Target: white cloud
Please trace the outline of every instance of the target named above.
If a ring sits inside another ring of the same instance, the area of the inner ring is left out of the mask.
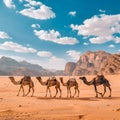
[[[3,1],[7,8],[13,9],[17,8],[16,7],[12,0],[3,0]]]
[[[100,9],[99,8],[99,12],[104,13],[107,11]]]
[[[30,6],[35,6],[42,5],[42,3],[41,2],[37,2],[34,0],[26,0],[24,1],[28,2],[28,4],[32,5]]]
[[[19,12],[19,13],[25,16],[26,16],[36,19],[44,20],[48,19],[53,18],[55,17],[55,13],[51,10],[51,8],[45,5],[40,2],[37,2],[33,0],[27,0],[25,1],[29,3],[23,5],[26,7],[28,7],[20,11]]]
[[[76,30],[78,31],[78,35],[82,35],[84,37],[88,36],[91,38],[89,39],[91,43],[96,44],[101,44],[112,40],[113,41],[117,42],[115,43],[120,43],[120,37],[117,36],[117,34],[120,34],[120,14],[114,15],[109,15],[101,14],[103,15],[96,16],[96,15],[89,19],[86,19],[83,23],[82,25],[75,25],[71,24],[70,27],[73,29],[71,30]]]
[[[77,51],[73,50],[68,50],[70,51],[66,51],[67,55],[71,57],[72,59],[76,61],[77,60],[79,59],[81,53]]]
[[[120,43],[120,37],[115,37],[114,41],[115,39],[115,43]]]
[[[42,57],[39,61],[39,59],[33,60],[31,59],[29,62],[38,64],[44,68],[49,69],[62,70],[64,70],[64,67],[67,61],[65,59],[54,56],[51,57],[48,59],[49,58],[42,60],[41,61]]]
[[[43,30],[37,31],[38,30],[34,30],[35,35],[40,39],[43,40],[47,41],[51,41],[55,43],[62,44],[67,44],[72,45],[78,43],[78,40],[76,38],[70,37],[61,37],[61,35],[58,31],[52,30],[47,31]]]
[[[84,43],[82,44],[86,46],[90,44],[86,42],[84,42]]]
[[[20,0],[18,1],[22,3],[23,1],[24,0]]]
[[[103,37],[99,36],[101,37],[96,37],[90,38],[90,42],[96,44],[101,44],[109,41],[112,40],[112,36],[111,35],[109,40],[107,37]]]
[[[55,56],[52,56],[48,61],[47,65],[45,66],[52,69],[63,70],[66,63],[66,60],[62,58],[59,58]]]
[[[67,61],[65,59],[54,56],[51,52],[47,51],[40,51],[36,54],[41,57],[42,60],[42,58],[45,59],[37,62],[36,60],[36,62],[40,65],[41,65],[45,68],[50,69],[63,70],[65,65]]]
[[[65,65],[67,61],[65,59],[54,56],[51,52],[47,51],[38,51],[37,55],[41,57],[40,59],[44,58],[43,59],[45,60],[40,60],[39,62],[38,60],[34,63],[36,63],[43,66],[45,68],[50,69],[63,70]],[[32,62],[34,62],[33,60]]]
[[[48,51],[39,51],[37,54],[38,56],[43,57],[51,57],[52,55],[52,53]]]
[[[6,33],[2,31],[0,31],[0,39],[11,39],[11,37]]]
[[[76,11],[70,11],[68,14],[72,16],[76,16]]]
[[[41,27],[40,26],[39,24],[38,24],[32,24],[31,27],[36,29]]]
[[[5,42],[2,44],[0,44],[0,49],[3,50],[8,50],[22,53],[33,53],[37,52],[35,49],[31,48],[25,47],[17,43],[11,42]]]
[[[112,44],[108,46],[111,48],[114,48],[116,46]]]

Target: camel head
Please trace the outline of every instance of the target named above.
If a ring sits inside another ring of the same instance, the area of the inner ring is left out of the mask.
[[[63,80],[63,77],[61,77],[58,79]]]
[[[85,80],[87,78],[83,76],[84,77],[79,77],[80,80]]]
[[[62,83],[63,81],[63,77],[61,77],[59,78]]]
[[[9,76],[11,77],[8,77],[14,85],[20,85],[20,81],[15,81],[15,78],[13,76]]]
[[[12,82],[14,78],[13,76],[9,76],[11,77],[8,77]]]
[[[36,77],[37,80],[41,80],[42,79],[41,76]]]

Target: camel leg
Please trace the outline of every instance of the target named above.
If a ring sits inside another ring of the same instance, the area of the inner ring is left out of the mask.
[[[56,96],[58,92],[58,88],[56,87],[55,86],[56,92],[56,93],[54,97],[56,97]]]
[[[97,98],[99,93],[100,94],[102,98],[102,93],[98,92],[97,89],[96,85],[94,85],[95,90],[96,94],[96,96]]]
[[[29,90],[25,96],[26,96],[30,93],[31,89],[29,85]]]
[[[52,97],[50,88],[48,87],[49,92],[50,96],[51,97]]]
[[[77,88],[78,93],[77,97],[79,97],[79,93],[80,93],[79,89]]]
[[[48,90],[48,86],[46,89],[46,93],[45,97],[47,97]]]
[[[104,92],[102,96],[103,98],[106,92],[106,85],[104,85]]]
[[[71,89],[69,89],[70,95],[70,99],[72,97],[71,93]]]
[[[111,91],[112,91],[110,86],[106,86],[109,88],[110,94],[108,97],[111,97]]]
[[[25,96],[23,85],[21,85],[21,87],[23,91],[23,96]]]
[[[60,88],[61,87],[58,88],[60,92],[60,97],[59,95],[60,99],[62,95],[62,92]]]
[[[94,84],[95,92],[96,92],[96,96],[94,97],[98,97],[97,90],[96,86]]]
[[[76,87],[75,87],[78,93],[77,97],[79,97],[79,91],[78,87],[79,88],[77,83]]]
[[[69,96],[69,91],[70,91],[68,87],[67,89],[67,99]]]
[[[17,96],[19,96],[19,94],[21,90],[22,87],[20,86]]]
[[[47,97],[48,89],[49,91],[50,97],[53,97],[51,95],[51,91],[49,87],[50,86],[47,86],[46,93],[45,97]]]
[[[74,87],[75,91],[73,97],[76,95],[76,86],[75,89]]]
[[[31,97],[33,97],[34,91],[34,87],[32,87],[32,92],[33,90]]]

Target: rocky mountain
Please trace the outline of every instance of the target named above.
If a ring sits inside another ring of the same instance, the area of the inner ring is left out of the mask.
[[[32,64],[25,61],[19,62],[11,58],[6,57],[2,57],[1,59],[0,57],[0,74],[1,76],[4,75],[2,76],[7,75],[24,75],[39,76],[46,76],[57,75],[61,74],[60,75],[62,74],[63,76],[63,71],[55,71],[53,72],[49,70],[45,69],[42,67],[36,64]]]
[[[101,70],[102,73],[105,74],[115,74],[120,73],[120,54],[115,54],[111,55],[103,65],[103,66]]]
[[[69,75],[84,75],[97,74],[102,69],[103,65],[111,55],[111,54],[104,51],[97,51],[95,52],[89,51],[80,56],[79,61],[78,59],[77,63],[72,63],[70,62],[66,64],[64,72]]]
[[[76,67],[77,64],[73,62],[69,62],[65,65],[65,68],[64,72],[68,75],[72,75],[73,72]]]

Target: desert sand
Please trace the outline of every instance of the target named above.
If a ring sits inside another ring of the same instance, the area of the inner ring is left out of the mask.
[[[112,96],[111,98],[107,97],[109,94],[108,88],[104,98],[99,97],[95,99],[95,92],[93,86],[88,86],[86,85],[80,80],[76,77],[77,80],[79,85],[80,94],[79,98],[66,98],[67,92],[65,87],[61,84],[62,94],[62,98],[58,98],[59,94],[56,98],[45,98],[46,87],[41,85],[36,79],[35,77],[31,77],[34,82],[35,86],[35,92],[33,97],[30,97],[31,93],[27,96],[26,97],[22,97],[22,91],[20,95],[21,96],[16,96],[18,92],[20,86],[16,86],[12,84],[8,77],[0,77],[0,120],[120,120],[120,75],[106,75],[105,77],[108,79],[111,85],[112,91]],[[55,89],[53,86],[51,89],[52,95],[56,94],[55,93]],[[23,76],[14,76],[16,80],[20,80]],[[98,90],[103,92],[103,86],[98,86]],[[86,76],[89,82],[92,78],[95,76]],[[28,86],[25,87],[25,92],[29,91],[28,90]],[[69,78],[68,77],[64,77],[64,81],[65,81]],[[43,77],[43,81],[47,79],[47,77]],[[72,87],[72,95],[74,91]]]

